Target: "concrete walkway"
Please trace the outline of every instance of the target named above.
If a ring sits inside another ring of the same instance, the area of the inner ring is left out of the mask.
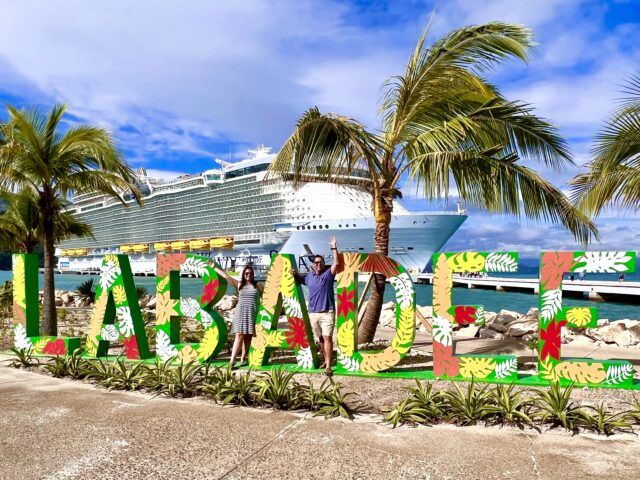
[[[112,479],[144,478],[227,479],[252,477],[278,479],[327,478],[506,479],[582,479],[597,476],[603,479],[637,479],[640,468],[640,441],[633,435],[619,435],[609,439],[588,435],[571,436],[558,432],[540,434],[509,429],[447,426],[393,429],[380,423],[380,417],[360,417],[355,421],[318,419],[307,415],[254,409],[221,407],[203,399],[183,400],[156,398],[141,393],[109,392],[81,382],[54,379],[40,374],[0,367],[0,479],[46,479],[89,478]]]

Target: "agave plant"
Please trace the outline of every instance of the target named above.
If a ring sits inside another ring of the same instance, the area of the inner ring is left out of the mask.
[[[300,406],[305,408],[311,411],[315,411],[319,408],[321,400],[328,390],[327,382],[325,380],[318,389],[313,383],[309,377],[307,377],[307,384],[298,386],[300,393]]]
[[[123,359],[118,358],[114,366],[109,388],[121,390],[137,390],[143,383],[143,382],[147,368],[143,363],[139,363],[129,366]]]
[[[459,425],[474,425],[479,421],[485,420],[491,413],[491,409],[493,402],[491,393],[488,389],[488,384],[478,389],[473,380],[465,390],[453,383],[454,390],[448,390],[441,393],[444,400],[444,409],[448,419]]]
[[[84,378],[88,374],[87,370],[88,360],[83,358],[84,349],[77,349],[72,352],[71,355],[64,357],[66,362],[66,375],[72,378],[70,379],[76,380]]]
[[[354,409],[347,403],[347,398],[354,395],[352,392],[342,393],[340,384],[335,382],[330,378],[327,380],[331,382],[331,389],[327,388],[317,402],[318,407],[313,416],[318,416],[322,415],[325,419],[339,416],[344,418],[353,419],[353,415]]]
[[[97,361],[93,360],[87,362],[85,372],[85,379],[95,382],[100,386],[110,388],[116,373],[114,365],[110,362],[99,359]]]
[[[303,393],[298,382],[294,381],[295,372],[288,372],[281,366],[272,369],[270,372],[263,374],[257,383],[259,389],[257,395],[258,402],[276,409],[286,410],[299,408],[303,401]]]
[[[246,406],[250,406],[255,402],[258,389],[258,385],[255,379],[249,371],[237,374],[232,374],[230,378],[228,376],[224,383],[219,384],[216,395],[216,399],[220,401],[225,405],[232,404]]]
[[[593,410],[593,414],[588,416],[586,423],[586,427],[604,435],[609,436],[617,432],[628,432],[632,431],[631,418],[631,412],[627,411],[612,413],[606,407],[603,402],[602,402],[594,406],[589,406],[586,408]]]
[[[637,397],[633,396],[633,401],[628,403],[629,404],[631,408],[628,412],[629,416],[636,424],[640,424],[640,401]]]
[[[48,363],[44,365],[44,369],[50,373],[54,378],[64,378],[67,374],[67,363],[65,357],[58,355],[51,358]]]
[[[422,406],[413,397],[407,397],[398,403],[393,409],[389,411],[384,420],[389,423],[391,423],[394,428],[399,424],[428,424],[431,417],[429,409]]]
[[[24,349],[10,348],[14,355],[9,361],[9,365],[15,368],[26,368],[38,365],[39,361],[33,358],[33,349]]]
[[[498,384],[491,392],[491,396],[493,403],[489,408],[491,416],[497,421],[503,424],[516,425],[520,426],[527,425],[533,425],[533,420],[530,414],[533,399],[528,394],[528,389],[516,390],[513,384],[509,385]]]
[[[158,393],[165,394],[172,397],[182,396],[183,397],[189,397],[195,395],[201,382],[202,366],[194,361],[186,363],[181,362],[178,366],[165,369],[165,373],[163,381],[159,384]]]
[[[548,390],[535,390],[536,395],[535,404],[538,411],[534,413],[534,417],[545,423],[551,423],[553,427],[561,426],[570,431],[575,431],[580,427],[588,423],[589,418],[585,411],[575,402],[571,399],[571,395],[574,385],[572,384],[563,389],[558,382],[553,382]]]
[[[169,359],[163,362],[157,357],[155,363],[152,367],[147,367],[142,378],[141,386],[146,390],[152,392],[159,392],[167,382],[167,378],[171,367],[172,359]]]

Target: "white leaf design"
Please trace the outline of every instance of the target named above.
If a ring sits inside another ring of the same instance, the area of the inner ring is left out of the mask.
[[[622,383],[632,377],[634,372],[633,365],[629,363],[618,365],[611,365],[607,368],[606,375],[606,379],[604,383],[611,384],[615,384]]]
[[[19,350],[23,349],[25,350],[29,350],[33,348],[33,344],[31,340],[27,335],[25,326],[17,322],[14,326],[14,342],[15,348]]]
[[[196,299],[192,298],[180,298],[180,311],[182,315],[191,318],[195,318],[197,314],[200,310],[200,304]]]
[[[410,307],[413,304],[414,290],[412,281],[408,273],[405,272],[393,277],[389,277],[389,281],[395,289],[398,301],[403,309]]]
[[[360,364],[358,360],[345,355],[344,356],[340,349],[338,346],[337,353],[337,358],[338,362],[345,370],[353,372],[358,372],[360,369]]]
[[[433,340],[440,343],[446,347],[452,345],[453,341],[453,330],[451,322],[446,319],[442,317],[434,317],[432,323],[432,332]]]
[[[197,258],[193,257],[188,257],[180,267],[182,273],[195,273],[198,277],[202,277],[205,275],[207,264],[203,261]]]
[[[272,314],[267,311],[268,310],[262,309],[259,312],[259,318],[258,323],[260,323],[266,330],[270,330],[272,325]]]
[[[110,264],[108,263],[101,268],[101,273],[99,281],[101,287],[103,291],[106,290],[113,285],[113,284],[121,274],[121,269],[116,265]]]
[[[126,306],[116,308],[116,315],[118,322],[118,329],[123,336],[128,337],[134,334],[134,328],[130,308]]]
[[[285,313],[287,317],[295,317],[302,318],[302,312],[300,304],[298,300],[292,297],[283,297],[283,302]]]
[[[489,254],[486,258],[485,263],[485,270],[489,272],[517,272],[517,262],[512,256],[505,252],[494,252]]]
[[[178,352],[175,346],[171,344],[169,336],[162,330],[158,330],[156,337],[156,354],[164,361],[177,356]]]
[[[616,273],[628,271],[626,264],[632,257],[627,255],[626,252],[604,251],[606,252],[586,252],[575,260],[579,263],[586,263],[572,270],[575,272],[596,273]]]
[[[495,370],[495,377],[498,379],[503,379],[508,377],[517,371],[517,361],[514,357],[503,362],[497,363]]]
[[[210,327],[213,323],[213,319],[210,314],[203,310],[201,310],[200,313],[200,321],[202,325],[206,328]]]
[[[310,347],[305,348],[300,348],[296,356],[298,366],[302,368],[309,369],[313,368],[313,360],[312,353]]]
[[[116,326],[112,324],[108,324],[103,327],[100,332],[100,337],[101,335],[102,340],[113,341],[118,340],[120,334]]]
[[[556,314],[560,311],[562,304],[562,292],[560,288],[556,289],[549,290],[543,293],[542,298],[542,307],[540,311],[540,315],[543,320],[547,322],[554,318]]]
[[[486,322],[485,315],[485,310],[484,306],[481,305],[476,308],[476,319],[474,323],[475,326],[481,327],[485,326]]]

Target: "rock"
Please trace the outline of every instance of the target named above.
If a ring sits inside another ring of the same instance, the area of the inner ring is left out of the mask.
[[[615,322],[600,328],[594,329],[589,331],[596,337],[606,343],[615,343],[615,336],[622,331],[626,330],[626,326],[620,322]]]
[[[71,294],[67,292],[64,292],[60,297],[63,303],[63,304],[67,305],[71,304],[74,299],[74,296]]]
[[[580,334],[573,337],[572,338],[570,343],[573,345],[578,346],[585,345],[591,346],[594,342],[594,340],[589,337],[585,335]]]
[[[78,298],[74,300],[74,307],[79,308],[80,308],[84,306],[84,299],[82,298]]]
[[[146,306],[147,309],[155,309],[156,305],[156,297],[154,296],[152,296]]]
[[[521,315],[516,312],[506,310],[502,310],[490,321],[492,322],[487,322],[487,327],[497,332],[505,333],[508,329],[508,324],[516,321]]]
[[[475,338],[481,328],[474,325],[467,325],[469,326],[461,327],[458,331],[454,332],[454,337],[457,339]]]
[[[146,308],[151,298],[150,296],[143,296],[139,301],[139,305],[142,309]]]
[[[622,320],[618,323],[623,323],[627,329],[638,326],[640,325],[640,320],[633,320],[625,319],[623,320]]]
[[[379,325],[384,327],[388,327],[395,328],[395,311],[393,310],[382,310],[380,317]]]
[[[60,307],[63,306],[63,302],[61,298],[57,297],[55,299],[55,305],[56,307]]]
[[[382,311],[389,310],[395,310],[395,307],[396,303],[392,301],[390,301],[385,303],[384,303],[381,308]]]
[[[503,339],[504,335],[501,333],[491,329],[487,328],[486,329],[482,329],[479,334],[479,338],[488,339]]]
[[[538,328],[538,320],[532,321],[533,320],[522,321],[518,320],[509,324],[505,334],[505,338],[518,338],[531,333],[537,332]]]
[[[234,295],[225,295],[220,301],[217,305],[217,310],[222,311],[226,311],[231,310],[236,307],[238,301],[238,297]]]
[[[617,333],[614,337],[614,341],[618,346],[625,347],[631,346],[640,343],[640,326],[633,326],[632,328],[621,331]]]
[[[433,307],[431,306],[417,306],[416,308],[426,319],[433,318]]]

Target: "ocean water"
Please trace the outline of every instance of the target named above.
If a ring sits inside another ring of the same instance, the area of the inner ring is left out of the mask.
[[[529,308],[538,306],[538,297],[532,294],[515,292],[498,292],[490,290],[454,288],[454,303],[458,305],[483,305],[487,311],[497,311],[504,309],[525,313]],[[600,303],[571,298],[567,298],[563,300],[565,306],[584,306],[597,307],[599,318],[612,320],[627,319],[640,319],[640,305],[609,302]],[[90,278],[97,278],[97,276],[87,276],[67,274],[63,275],[55,275],[56,288],[63,290],[75,290],[78,285]],[[201,280],[192,278],[181,278],[181,296],[198,296],[202,285]],[[432,304],[432,285],[415,284],[417,304],[424,306]],[[137,286],[143,286],[151,292],[155,291],[155,277],[133,277]],[[589,275],[588,278],[604,280],[618,280],[616,275]],[[10,279],[12,275],[10,271],[0,271],[0,284]],[[385,294],[385,300],[389,301],[394,300],[393,289],[388,285]],[[627,276],[628,281],[635,280],[636,275]],[[41,273],[40,278],[40,288],[42,288],[43,278]],[[520,276],[535,277],[530,274]]]

